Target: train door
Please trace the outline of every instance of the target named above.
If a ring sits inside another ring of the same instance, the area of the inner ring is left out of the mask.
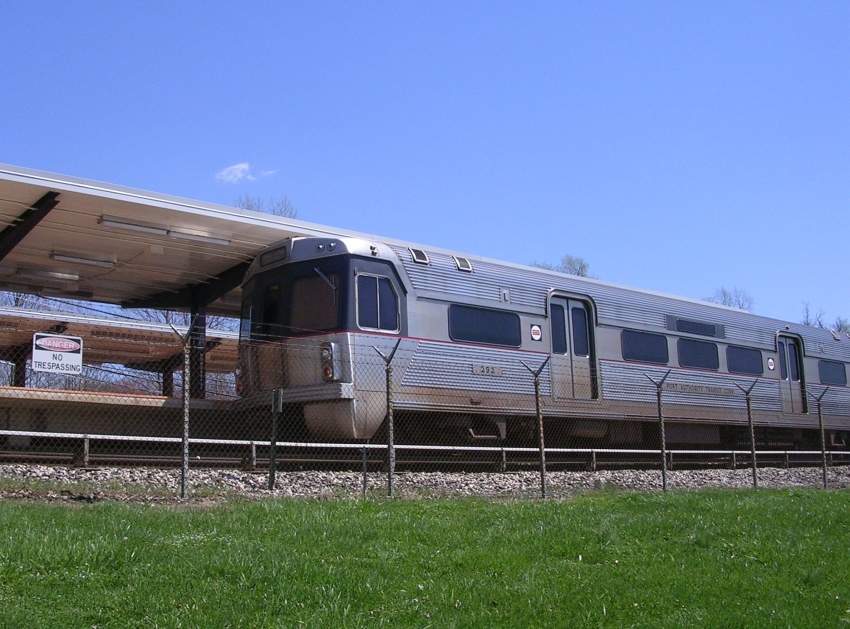
[[[557,399],[592,399],[596,397],[593,340],[589,305],[580,300],[563,297],[553,297],[550,302],[551,348],[551,367],[553,396]]]
[[[780,369],[780,386],[783,408],[783,412],[799,414],[807,412],[807,403],[805,389],[805,381],[803,369],[802,348],[799,339],[788,335],[779,335],[778,342],[778,349]]]

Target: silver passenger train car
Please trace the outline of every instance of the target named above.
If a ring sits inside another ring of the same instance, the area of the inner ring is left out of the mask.
[[[748,387],[758,378],[752,394],[754,417],[764,441],[788,448],[816,442],[818,420],[811,397],[830,387],[823,406],[828,439],[833,448],[847,443],[850,429],[850,390],[847,386],[850,338],[830,331],[772,319],[708,303],[615,286],[607,283],[535,268],[362,239],[309,237],[287,239],[269,248],[252,262],[243,287],[239,388],[244,396],[282,386],[286,399],[301,411],[305,429],[316,438],[369,439],[382,427],[386,410],[383,364],[374,347],[387,351],[401,339],[393,366],[394,407],[411,438],[464,435],[467,439],[518,440],[533,434],[533,381],[521,361],[535,368],[550,358],[541,375],[542,403],[548,430],[566,440],[615,445],[640,444],[655,439],[655,389],[646,376],[658,379],[671,369],[663,392],[668,442],[684,445],[730,444],[743,440],[746,421],[745,397],[734,383]]]

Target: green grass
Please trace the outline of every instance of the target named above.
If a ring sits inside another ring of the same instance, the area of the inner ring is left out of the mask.
[[[0,504],[0,625],[73,627],[178,626],[563,626],[844,626],[850,623],[850,492],[798,490],[781,491],[648,494],[594,493],[567,502],[409,501],[316,501],[234,502],[208,509],[129,506],[111,503],[79,506],[9,503]]]

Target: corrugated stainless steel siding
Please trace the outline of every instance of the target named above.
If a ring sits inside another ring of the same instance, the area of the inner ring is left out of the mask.
[[[531,368],[537,368],[547,356],[537,353],[455,344],[421,341],[407,366],[402,381],[402,386],[410,386],[510,394],[533,394],[533,378],[520,361],[525,361]],[[502,370],[500,376],[473,374],[473,364],[491,366]],[[550,387],[548,365],[541,374],[541,395],[549,395]]]
[[[822,410],[825,415],[837,415],[850,416],[850,387],[831,387],[822,400]],[[816,398],[820,396],[827,387],[816,384],[807,384],[806,388],[809,393]],[[817,410],[816,402],[810,396],[809,401],[810,413],[814,414]],[[850,430],[850,421],[845,429]]]
[[[672,404],[681,404],[734,409],[742,409],[746,407],[744,394],[735,387],[735,382],[747,388],[752,384],[752,379],[738,378],[726,375],[678,369],[672,369],[665,385],[706,386],[718,389],[723,389],[725,393],[705,393],[676,391],[665,388],[663,392],[663,401]],[[669,368],[601,360],[602,384],[603,398],[610,400],[647,402],[654,403],[656,399],[656,387],[648,380],[647,375],[658,381],[664,376]],[[774,381],[760,380],[752,393],[753,409],[780,412],[781,408],[778,383]]]
[[[510,289],[511,303],[539,308],[544,307],[549,290],[556,289],[588,295],[596,304],[600,322],[616,325],[648,325],[665,328],[666,314],[724,325],[727,341],[756,345],[768,350],[775,349],[775,336],[778,331],[786,329],[803,337],[807,355],[834,358],[850,362],[850,339],[844,338],[837,340],[827,331],[697,302],[693,302],[584,280],[580,278],[474,260],[474,273],[459,272],[450,255],[428,251],[431,265],[414,264],[408,249],[392,246],[415,290],[444,293],[448,300],[465,297],[500,301],[500,289]]]
[[[529,282],[518,281],[514,278],[505,277],[498,270],[502,267],[484,262],[475,262],[473,273],[459,271],[451,256],[429,252],[430,265],[413,263],[409,250],[397,247],[393,247],[414,287],[417,291],[430,291],[472,298],[501,301],[501,288],[510,288],[510,303],[541,308],[545,306],[545,298],[540,297],[540,289]]]

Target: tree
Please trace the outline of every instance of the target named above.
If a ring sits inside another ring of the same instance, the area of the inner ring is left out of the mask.
[[[264,199],[258,196],[247,194],[243,194],[236,199],[234,203],[235,206],[249,211],[260,212],[288,218],[295,218],[298,214],[297,210],[286,195]]]
[[[0,305],[24,309],[37,309],[43,305],[43,299],[37,295],[33,294],[15,292],[11,291],[2,291],[0,294]]]
[[[753,306],[754,301],[750,294],[742,289],[735,287],[731,288],[721,287],[715,291],[714,295],[708,298],[707,301],[719,304],[724,306],[736,308],[747,311],[751,311]]]
[[[569,254],[565,254],[557,265],[545,262],[536,262],[532,264],[537,267],[569,274],[582,277],[590,277],[589,272],[589,263],[584,259],[578,256],[574,256]]]
[[[804,325],[824,329],[828,328],[827,327],[824,321],[825,315],[824,311],[820,308],[817,312],[813,312],[808,302],[804,302],[804,307],[803,316],[801,322]]]
[[[803,315],[801,322],[804,325],[829,330],[836,333],[850,335],[850,319],[841,316],[837,316],[832,324],[827,324],[825,312],[821,309],[813,311],[808,302],[804,302]]]

